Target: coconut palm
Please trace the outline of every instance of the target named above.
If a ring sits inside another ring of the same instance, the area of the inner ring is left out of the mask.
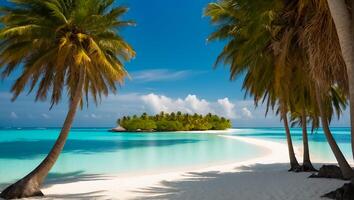
[[[333,19],[335,26],[336,32],[338,36],[340,47],[340,51],[335,52],[340,52],[343,57],[346,67],[346,74],[348,78],[349,99],[350,105],[350,109],[351,133],[351,137],[352,153],[354,158],[354,128],[353,130],[354,124],[354,34],[352,26],[354,20],[352,12],[353,8],[353,1],[339,0],[327,0],[328,6],[327,9],[326,1],[322,0],[321,3],[323,10],[327,11]],[[333,40],[333,38],[329,38],[326,40]]]
[[[295,1],[286,5],[282,15],[279,20],[280,21],[281,31],[278,32],[278,38],[280,38],[280,51],[284,58],[282,63],[286,63],[287,60],[298,69],[304,68],[302,75],[302,80],[295,81],[292,85],[301,86],[301,82],[308,81],[310,85],[314,84],[311,96],[315,97],[320,117],[326,138],[337,160],[343,174],[344,178],[348,179],[353,176],[353,172],[338,146],[333,137],[330,131],[329,126],[333,113],[333,109],[340,111],[342,106],[341,102],[345,102],[345,98],[338,102],[339,94],[334,92],[333,87],[340,88],[340,94],[345,94],[347,84],[345,74],[342,66],[341,57],[336,54],[332,55],[331,50],[321,50],[325,47],[330,47],[323,43],[327,42],[323,37],[333,34],[328,27],[332,27],[332,20],[327,17],[324,13],[318,12],[318,8],[314,7],[313,1]],[[328,57],[323,59],[323,55],[319,56],[323,52],[327,52]],[[319,65],[323,71],[317,72]],[[293,97],[296,103],[299,103],[299,100]],[[318,37],[318,30],[322,30]],[[294,69],[290,72],[295,75]],[[313,49],[318,49],[315,54]],[[310,74],[310,77],[306,77],[306,74]],[[315,82],[311,83],[312,78]],[[335,43],[335,40],[331,42]]]
[[[335,141],[328,127],[333,112],[324,112],[332,109],[331,87],[338,84],[345,92],[345,78],[339,79],[342,70],[340,57],[329,56],[325,59],[335,58],[336,60],[326,63],[327,68],[337,62],[335,70],[327,71],[336,74],[319,81],[313,82],[309,81],[314,77],[318,80],[312,63],[313,57],[312,44],[302,38],[305,34],[311,34],[316,38],[315,31],[308,31],[313,27],[307,20],[315,20],[318,15],[303,17],[304,7],[300,4],[308,1],[287,1],[285,5],[280,5],[276,2],[266,1],[267,5],[262,4],[263,2],[254,1],[250,2],[227,0],[209,4],[205,14],[211,17],[212,22],[218,25],[218,30],[211,35],[212,40],[218,39],[228,41],[217,61],[230,66],[231,79],[241,75],[245,75],[243,86],[247,94],[253,95],[256,105],[261,100],[266,103],[268,109],[276,109],[284,123],[287,139],[291,169],[298,169],[298,164],[293,150],[289,126],[287,120],[287,114],[293,112],[295,108],[302,104],[301,108],[310,109],[311,112],[316,111],[317,115],[309,115],[314,123],[318,125],[318,118],[320,114],[325,134],[345,177],[348,178],[352,176],[351,169]],[[298,96],[305,91],[293,92],[298,88],[304,87],[310,89],[310,96]],[[305,146],[308,150],[306,125],[303,123]],[[306,165],[309,165],[309,156],[305,156],[304,160]],[[311,77],[304,77],[303,74],[311,74]],[[318,39],[316,45],[323,45]],[[326,87],[318,89],[318,84]],[[321,95],[318,100],[316,93]],[[304,81],[309,82],[303,86]],[[317,105],[321,105],[317,110]],[[306,117],[302,117],[304,122]],[[309,100],[311,104],[306,103]],[[327,30],[328,34],[332,33]]]
[[[253,96],[256,106],[260,100],[266,101],[267,109],[274,109],[278,106],[278,113],[284,124],[288,146],[291,170],[295,170],[300,167],[296,158],[294,151],[288,121],[289,103],[289,90],[287,80],[283,75],[290,74],[285,71],[287,68],[277,65],[272,42],[274,36],[277,30],[272,30],[272,24],[276,16],[278,9],[282,8],[282,4],[277,1],[243,1],[223,0],[216,3],[210,3],[205,11],[205,15],[211,17],[211,21],[218,26],[216,31],[209,36],[209,40],[226,40],[227,43],[218,58],[217,63],[223,63],[230,66],[231,80],[239,76],[245,75],[243,87],[246,91],[246,95]]]
[[[297,24],[298,28],[297,41],[300,41],[299,48],[306,52],[307,56],[304,57],[308,60],[306,65],[309,69],[308,72],[315,81],[315,95],[319,114],[324,132],[328,142],[345,178],[349,179],[349,178],[353,177],[353,172],[338,146],[329,128],[329,124],[333,113],[333,106],[338,111],[336,106],[338,98],[336,100],[335,97],[333,87],[338,88],[341,94],[348,94],[348,85],[347,76],[343,59],[339,52],[339,45],[337,36],[335,30],[333,20],[329,14],[327,4],[323,0],[317,1],[309,1],[303,0],[291,5],[292,9],[288,9],[296,16],[293,19],[293,24]]]
[[[354,64],[353,59],[353,40],[354,36],[351,28],[352,22],[350,5],[350,1],[341,0],[337,1],[329,0],[322,0],[314,1],[300,0],[298,3],[299,11],[305,13],[307,20],[306,25],[304,28],[302,40],[304,41],[304,45],[307,50],[308,54],[311,59],[310,66],[312,73],[314,79],[318,82],[319,90],[329,90],[329,87],[334,84],[338,85],[344,93],[348,95],[350,104],[350,111],[351,127],[354,127],[354,75],[352,70]],[[351,128],[351,138],[353,157],[354,155],[354,130]]]
[[[2,76],[7,78],[16,68],[23,68],[22,72],[12,87],[14,101],[29,85],[29,93],[35,90],[37,100],[45,100],[50,97],[52,107],[61,100],[63,94],[67,93],[69,101],[69,110],[58,138],[51,150],[39,166],[22,179],[7,188],[1,193],[0,197],[7,199],[29,197],[43,195],[40,188],[44,180],[58,158],[64,146],[78,108],[88,102],[90,94],[94,102],[98,103],[102,95],[107,96],[109,91],[116,92],[117,88],[116,83],[121,83],[126,75],[122,62],[133,57],[135,53],[118,33],[119,28],[133,24],[131,22],[119,20],[128,9],[124,7],[112,7],[114,0],[12,0],[14,6],[1,8],[2,15],[0,19],[3,26],[0,32],[0,65],[3,69]]]
[[[308,122],[306,111],[303,110],[301,113],[293,112],[291,114],[292,127],[296,126],[296,125],[301,127],[302,131],[303,147],[303,160],[302,169],[300,170],[308,172],[309,171],[317,171],[313,166],[310,157],[310,153],[308,139],[307,120]]]
[[[292,91],[294,95],[294,104],[293,108],[291,112],[291,117],[292,127],[296,126],[300,126],[302,130],[303,150],[303,162],[301,171],[317,171],[313,166],[310,157],[310,150],[308,140],[308,129],[307,127],[310,121],[312,127],[311,130],[312,134],[319,126],[319,117],[318,108],[316,100],[314,96],[314,83],[309,79],[305,79],[301,82],[298,82],[296,88]],[[308,73],[303,72],[301,73],[296,73],[295,76],[306,76]],[[300,84],[305,82],[307,84]]]
[[[308,140],[308,133],[307,126],[310,121],[312,125],[312,133],[319,125],[319,117],[317,105],[316,100],[314,93],[315,84],[313,80],[309,76],[308,69],[304,68],[305,64],[303,64],[293,69],[292,77],[293,81],[291,92],[292,99],[291,120],[291,127],[300,126],[302,130],[303,150],[303,162],[301,171],[317,171],[313,166],[311,162],[310,155],[309,145]],[[290,54],[294,56],[296,51]]]
[[[316,98],[318,105],[320,116],[322,127],[327,140],[338,163],[344,178],[345,179],[350,179],[354,177],[354,175],[353,171],[337,144],[329,128],[331,111],[332,108],[328,109],[328,105],[332,105],[330,101],[327,100],[329,99],[333,99],[332,95],[336,95],[335,94],[331,92],[326,94],[322,93],[318,86],[317,85],[316,94]],[[344,105],[340,105],[338,106],[342,106]],[[337,102],[332,102],[335,103]],[[326,108],[327,105],[327,110]]]
[[[298,104],[292,112],[291,115],[292,126],[298,125],[302,128],[303,144],[304,150],[302,171],[316,171],[312,165],[310,158],[308,140],[307,121],[311,122],[312,126],[312,132],[319,127],[320,115],[320,109],[318,105],[318,100],[316,95],[316,91],[312,92],[304,91],[301,93],[297,90],[293,90],[293,94],[301,94],[296,96],[302,96],[303,93],[308,97],[307,101],[307,105],[301,104],[301,99],[296,99],[297,104]],[[324,125],[325,136],[334,139],[329,129],[326,128],[332,119],[332,116],[336,115],[339,118],[346,107],[347,102],[345,96],[341,90],[337,86],[333,86],[329,92],[327,96],[322,96],[321,101],[326,101],[326,103],[322,103],[322,110],[326,110],[325,111],[329,117],[325,117],[327,125]],[[337,160],[342,163],[340,166],[347,166],[345,167],[341,167],[342,171],[344,170],[343,174],[347,174],[346,178],[350,177],[352,173],[350,167],[347,163],[343,155],[334,140],[328,141],[337,147],[332,148],[335,153]],[[316,88],[315,84],[312,84],[312,91]],[[305,73],[302,74],[306,77]]]

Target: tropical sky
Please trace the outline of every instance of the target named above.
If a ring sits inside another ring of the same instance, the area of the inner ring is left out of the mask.
[[[242,78],[230,82],[228,68],[222,65],[214,70],[214,62],[223,45],[222,43],[207,43],[206,38],[213,30],[208,18],[203,16],[203,9],[211,0],[171,0],[167,1],[161,0],[144,1],[138,0],[120,0],[115,3],[131,8],[124,18],[132,19],[138,24],[134,27],[130,27],[121,31],[121,35],[132,45],[137,53],[137,57],[125,65],[130,74],[130,78],[121,87],[118,94],[110,94],[107,98],[103,98],[101,104],[97,106],[92,103],[78,114],[74,126],[79,127],[114,127],[116,119],[124,115],[140,114],[144,112],[154,114],[162,111],[169,112],[178,111],[205,114],[211,112],[232,119],[234,127],[273,127],[282,126],[278,118],[272,112],[265,118],[265,110],[262,105],[255,109],[251,98],[244,98],[244,94],[241,89],[242,83]],[[18,69],[10,78],[0,82],[0,127],[60,127],[67,111],[67,100],[64,95],[62,103],[49,110],[50,106],[49,102],[34,102],[34,95],[25,93],[14,102],[11,102],[10,87],[22,69]],[[346,111],[342,119],[334,122],[332,126],[348,126],[348,112]],[[1,1],[0,5],[7,4]]]

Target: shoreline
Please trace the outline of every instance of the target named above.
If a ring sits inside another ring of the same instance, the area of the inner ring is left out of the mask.
[[[188,169],[174,170],[167,172],[155,172],[132,174],[133,173],[124,174],[99,175],[96,177],[92,177],[86,180],[80,180],[79,178],[73,182],[55,183],[55,185],[49,186],[45,186],[43,190],[47,198],[64,199],[71,195],[76,195],[88,193],[94,193],[103,197],[113,199],[129,199],[136,198],[142,195],[138,191],[143,188],[158,187],[161,182],[170,181],[178,181],[188,178],[190,173],[202,173],[212,171],[218,171],[219,173],[234,172],[239,172],[238,167],[260,164],[285,163],[287,162],[287,149],[286,145],[276,142],[259,139],[238,136],[218,135],[218,136],[230,139],[234,139],[254,145],[262,148],[266,151],[265,155],[259,157],[233,163],[201,167],[189,167]]]
[[[41,191],[47,196],[39,198],[28,198],[45,200],[60,199],[128,199],[136,200],[144,199],[174,199],[178,200],[193,199],[213,200],[217,199],[224,200],[235,199],[236,196],[239,200],[263,199],[282,200],[286,199],[299,200],[308,199],[321,200],[320,196],[342,186],[346,182],[341,180],[327,179],[307,179],[311,173],[295,173],[287,171],[289,167],[288,160],[288,152],[286,143],[260,138],[256,138],[245,136],[237,136],[223,133],[233,132],[236,129],[231,129],[216,134],[213,132],[215,136],[247,143],[263,149],[264,153],[242,161],[230,161],[211,163],[181,167],[152,170],[146,171],[109,174],[89,174],[75,175],[61,179],[48,180]],[[302,159],[302,152],[301,145],[295,145],[294,149],[300,163]],[[313,166],[318,167],[323,164],[317,161]]]
[[[107,130],[108,132],[117,133],[140,133],[142,134],[147,133],[145,134],[152,133],[209,133],[218,134],[227,133],[231,133],[235,130],[238,130],[234,128],[232,128],[224,130],[202,130],[184,131],[148,131],[144,130],[140,131],[136,131],[120,130],[113,130],[116,128],[112,128],[112,129]]]

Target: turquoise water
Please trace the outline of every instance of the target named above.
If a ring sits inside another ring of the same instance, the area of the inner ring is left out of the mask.
[[[107,132],[107,129],[81,129],[72,130],[66,145],[60,158],[51,172],[50,177],[65,177],[95,174],[99,174],[139,172],[153,171],[174,168],[178,168],[238,161],[262,155],[262,149],[236,140],[228,139],[213,134],[169,133],[151,133],[147,134],[131,133],[115,133]],[[10,129],[0,129],[0,187],[25,175],[36,166],[45,156],[53,144],[59,132],[59,129],[22,129],[18,130]]]
[[[330,162],[335,162],[335,159],[328,144],[323,131],[320,129],[311,134],[309,132],[309,146],[312,159],[315,162],[321,162],[325,161]],[[283,128],[244,128],[242,129],[236,129],[233,134],[235,135],[249,137],[259,138],[286,143],[285,132]],[[332,133],[343,153],[349,162],[353,160],[351,149],[350,138],[350,128],[331,128]],[[291,131],[293,142],[294,144],[302,149],[302,130],[299,128],[292,128]],[[298,158],[299,161],[302,161],[302,158]]]
[[[96,174],[127,173],[131,173],[171,169],[231,162],[244,160],[262,155],[262,149],[252,145],[234,140],[220,137],[216,134],[168,133],[151,133],[147,134],[131,133],[112,133],[103,128],[72,129],[67,143],[60,158],[51,172],[49,178],[67,178]],[[0,129],[0,189],[9,183],[25,175],[40,163],[53,144],[59,132],[59,129]],[[335,161],[321,129],[315,133],[309,135],[310,150],[313,161]],[[246,137],[260,138],[285,143],[284,128],[244,128],[235,130],[230,134]],[[348,160],[352,161],[351,152],[349,128],[332,128],[333,134]],[[297,146],[302,146],[301,129],[292,129],[293,142]]]

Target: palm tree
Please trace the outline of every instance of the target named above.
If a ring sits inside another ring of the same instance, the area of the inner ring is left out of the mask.
[[[281,118],[284,124],[284,126],[286,134],[287,143],[288,147],[288,151],[290,160],[290,169],[287,171],[299,171],[301,167],[298,162],[296,158],[296,157],[293,146],[290,130],[288,122],[287,111],[284,109],[286,108],[279,108],[283,110],[280,111],[281,115]]]
[[[316,60],[311,49],[316,48],[305,35],[321,38],[318,32],[310,30],[313,26],[307,20],[317,19],[317,14],[304,17],[301,12],[306,11],[303,6],[299,6],[301,1],[286,2],[285,7],[274,2],[269,2],[265,5],[257,1],[248,2],[229,0],[223,0],[216,3],[209,4],[205,14],[211,17],[212,22],[218,25],[218,29],[210,36],[211,40],[219,39],[228,41],[217,61],[230,65],[231,79],[246,74],[243,85],[247,95],[253,96],[256,106],[260,100],[266,103],[268,109],[278,107],[277,111],[283,120],[286,132],[291,169],[298,168],[298,164],[293,150],[290,132],[287,120],[287,113],[293,111],[299,97],[295,96],[296,92],[289,92],[298,87],[303,87],[301,83],[313,77],[294,79],[298,75],[309,73],[319,81],[318,75],[326,75],[327,73],[315,73],[313,62],[308,61]],[[351,170],[348,164],[333,138],[328,127],[333,112],[318,112],[321,118],[328,141],[346,179],[352,176]],[[323,68],[328,69],[336,62],[337,69],[330,71],[326,71],[332,77],[324,76],[322,84],[328,88],[337,85],[345,89],[345,75],[343,79],[340,56],[328,54],[328,58],[322,59],[327,62],[322,64]],[[320,109],[332,109],[331,89],[311,89],[311,101],[316,103],[309,105],[312,111],[317,103],[321,105]],[[316,92],[320,92],[320,103],[317,97]],[[321,84],[308,82],[308,86]],[[303,124],[304,136],[307,136],[305,126]],[[307,148],[307,137],[305,137],[304,144]],[[316,45],[323,44],[317,39]],[[304,27],[304,21],[310,24]],[[314,122],[319,123],[315,117]],[[304,96],[299,98],[309,99]],[[332,33],[327,29],[328,34]],[[332,22],[323,20],[322,22]],[[317,31],[322,29],[317,27]],[[305,158],[306,163],[309,159]]]
[[[13,85],[12,89],[14,101],[25,89],[29,83],[30,92],[36,90],[36,100],[46,100],[50,94],[51,106],[56,104],[61,100],[63,91],[68,92],[69,102],[69,110],[58,138],[51,150],[43,161],[29,174],[3,191],[0,196],[6,199],[19,198],[43,195],[40,188],[44,180],[60,155],[66,141],[78,108],[88,101],[89,93],[97,105],[102,95],[108,95],[109,91],[116,92],[116,83],[121,83],[126,75],[122,61],[131,59],[135,54],[131,47],[123,39],[118,33],[119,28],[133,24],[128,21],[121,21],[120,17],[128,10],[124,7],[112,7],[113,0],[49,0],[45,1],[31,0],[13,0],[14,7],[1,7],[2,15],[0,19],[3,26],[0,32],[0,65],[3,69],[2,77],[7,77],[17,68],[23,67],[22,73]]]
[[[301,119],[300,121],[302,130],[303,146],[303,159],[302,170],[305,171],[317,171],[313,166],[310,157],[310,153],[308,141],[307,121],[307,116],[305,111],[304,110],[301,114]]]
[[[328,9],[325,4],[326,0],[322,0],[323,8],[330,14],[333,19],[338,37],[340,46],[340,52],[343,57],[346,67],[346,71],[348,79],[349,99],[350,105],[350,109],[351,133],[351,137],[352,153],[354,158],[354,128],[353,130],[354,124],[354,34],[352,26],[354,22],[354,18],[352,12],[354,4],[352,1],[338,0],[327,0],[328,5]],[[328,38],[328,40],[332,40],[334,38]]]
[[[330,91],[332,85],[337,85],[343,92],[349,96],[350,108],[351,127],[354,127],[354,78],[352,70],[353,66],[353,58],[352,45],[353,37],[351,27],[351,21],[348,8],[344,0],[335,1],[329,0],[308,1],[302,0],[298,2],[298,8],[293,8],[302,14],[306,16],[306,25],[303,30],[302,38],[300,38],[308,54],[310,71],[317,83],[317,100],[319,105],[323,105],[323,95],[320,91]],[[349,172],[349,166],[337,145],[332,135],[328,126],[328,120],[322,118],[328,118],[323,110],[321,119],[326,137],[332,149],[338,157],[336,156],[337,160],[340,159],[345,163],[346,173],[348,177],[353,176],[353,172]],[[354,130],[351,128],[351,139],[353,155],[354,157]]]
[[[294,127],[296,125],[300,126],[302,130],[303,148],[303,162],[301,171],[306,171],[304,172],[313,171],[317,171],[313,166],[310,157],[310,153],[308,139],[308,131],[307,127],[308,117],[310,114],[306,114],[309,113],[303,108],[298,110],[300,111],[298,112],[296,111],[292,111],[291,114],[291,119],[292,125],[290,126]],[[314,122],[313,127],[317,127],[317,123],[316,125],[317,120],[312,120],[316,122]]]
[[[308,98],[302,100],[300,99],[295,99],[297,105],[292,112],[291,115],[292,126],[297,125],[301,126],[302,130],[303,142],[304,150],[303,161],[303,165],[302,167],[303,171],[316,171],[312,165],[310,158],[308,142],[307,123],[309,120],[312,124],[312,132],[319,127],[320,113],[320,108],[324,113],[324,109],[329,117],[324,116],[323,119],[325,119],[326,123],[324,126],[325,135],[330,139],[329,143],[332,143],[332,149],[337,159],[340,164],[342,170],[344,171],[343,174],[347,174],[347,178],[351,176],[351,170],[344,157],[334,140],[332,135],[327,127],[331,120],[333,115],[336,114],[339,120],[342,110],[346,107],[346,99],[341,90],[337,87],[332,87],[328,93],[320,98],[321,102],[326,101],[323,103],[321,109],[318,105],[319,98],[318,100],[315,89],[317,84],[313,83],[310,86],[307,90],[301,90],[300,86],[293,90],[293,93],[300,97],[306,96]],[[302,76],[306,76],[306,73],[302,73],[301,72]],[[306,79],[312,82],[311,79]]]
[[[330,130],[329,125],[333,112],[333,106],[338,113],[339,109],[337,103],[339,95],[335,95],[333,87],[340,89],[340,94],[348,94],[348,81],[344,62],[342,56],[338,53],[340,48],[337,36],[332,18],[329,13],[327,3],[323,0],[319,1],[299,1],[295,4],[292,5],[292,11],[298,16],[304,16],[302,17],[296,17],[296,24],[299,24],[298,32],[298,41],[300,41],[300,49],[303,49],[307,53],[308,64],[306,65],[309,69],[309,73],[315,81],[315,96],[319,114],[324,132],[328,142],[333,152],[340,167],[344,177],[348,179],[353,177],[353,172],[334,139]]]
[[[354,173],[351,167],[348,163],[346,159],[341,151],[332,135],[329,127],[330,121],[330,117],[332,110],[332,106],[330,109],[327,105],[327,109],[325,109],[327,104],[328,105],[332,105],[328,100],[329,98],[325,96],[326,94],[321,93],[320,90],[319,86],[317,86],[316,95],[321,121],[323,129],[324,132],[331,149],[338,163],[344,178],[345,179],[350,179],[354,177]],[[336,95],[337,92],[336,92],[332,90],[330,95]],[[336,99],[338,97],[332,96]],[[343,106],[338,104],[337,106]]]
[[[317,12],[319,8],[314,8],[311,1],[304,1],[309,3],[304,5],[302,1],[295,1],[286,6],[283,17],[279,18],[282,23],[279,24],[285,32],[280,31],[280,41],[284,41],[279,46],[284,48],[280,51],[286,59],[282,59],[284,64],[288,59],[293,66],[296,62],[298,69],[304,68],[302,75],[302,81],[307,81],[312,91],[308,99],[315,99],[318,106],[318,111],[327,140],[337,160],[343,174],[344,178],[348,179],[353,176],[353,172],[338,146],[333,137],[330,131],[329,126],[333,113],[333,108],[337,111],[338,117],[342,104],[338,103],[338,95],[332,87],[337,87],[342,88],[340,92],[342,95],[346,90],[347,86],[345,73],[343,73],[343,68],[341,64],[341,58],[330,50],[321,50],[325,47],[333,48],[324,44],[326,41],[323,37],[333,34],[328,27],[332,27],[332,20],[322,12]],[[328,56],[325,59],[322,52],[326,52]],[[310,83],[312,78],[316,79],[314,83]],[[299,87],[300,80],[295,82]],[[306,77],[306,74],[310,74],[310,77]],[[346,102],[343,98],[340,102]],[[317,53],[313,51],[317,48]],[[319,66],[323,69],[318,70]],[[318,35],[319,30],[322,32]],[[300,92],[293,92],[295,94]],[[323,31],[323,26],[325,30]],[[295,97],[294,99],[298,101]]]
[[[317,3],[317,9],[332,19],[328,20],[334,24],[331,26],[324,27],[321,31],[326,30],[324,31],[331,32],[329,31],[335,32],[335,36],[334,34],[326,40],[326,42],[334,40],[337,48],[333,48],[333,46],[329,46],[330,48],[324,48],[325,52],[329,52],[332,48],[332,55],[340,55],[340,56],[345,64],[346,76],[342,77],[342,80],[347,80],[348,87],[347,85],[349,100],[350,120],[351,134],[351,138],[352,154],[354,158],[354,154],[354,91],[354,33],[353,28],[354,16],[353,11],[354,5],[354,1],[338,0],[322,0]],[[354,184],[354,178],[352,178],[351,183],[352,187]],[[320,51],[315,51],[313,52],[317,53]],[[333,26],[336,31],[333,31]],[[319,71],[325,71],[324,69]],[[338,48],[338,43],[339,45],[340,48]],[[322,68],[324,66],[319,66]],[[314,23],[314,27],[316,27]]]
[[[296,67],[294,72],[292,75],[295,81],[292,88],[293,104],[291,112],[291,117],[292,127],[296,125],[300,126],[302,130],[303,148],[303,162],[301,171],[317,171],[313,166],[311,162],[310,155],[309,145],[308,140],[308,132],[307,127],[308,121],[312,122],[312,131],[320,125],[318,123],[319,119],[316,99],[314,96],[314,82],[309,76],[307,71],[302,67]],[[301,66],[306,66],[305,64]]]
[[[297,161],[294,151],[287,117],[289,102],[289,91],[287,77],[284,77],[286,68],[279,65],[274,61],[277,59],[273,51],[272,42],[274,36],[274,32],[271,28],[277,12],[283,5],[277,1],[244,1],[222,0],[215,3],[210,3],[205,11],[205,15],[211,17],[211,21],[218,26],[217,30],[209,36],[209,40],[224,40],[228,41],[218,58],[216,64],[221,62],[230,66],[231,80],[246,73],[243,86],[246,91],[246,96],[249,94],[254,97],[255,104],[262,100],[267,102],[267,107],[273,109],[278,105],[278,112],[285,126],[291,168],[289,170],[295,170],[300,167]],[[277,69],[282,74],[276,73]]]
[[[148,120],[148,114],[144,112],[140,117],[140,119],[146,120],[147,118]]]

